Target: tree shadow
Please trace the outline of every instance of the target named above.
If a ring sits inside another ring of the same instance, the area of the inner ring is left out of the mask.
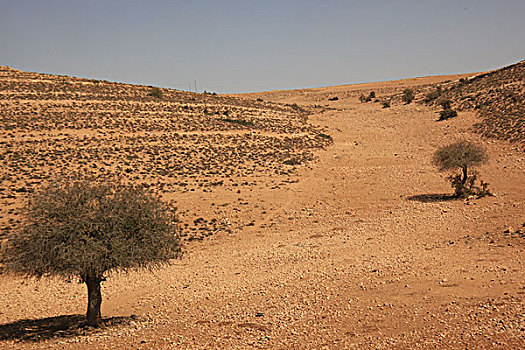
[[[425,203],[438,202],[450,201],[458,199],[458,197],[454,195],[448,194],[422,194],[420,195],[416,195],[408,197],[407,198],[408,200],[421,202]]]
[[[104,329],[123,324],[129,324],[130,321],[136,319],[136,316],[122,317],[113,317],[104,319],[101,324],[100,328],[94,328],[87,325],[85,315],[65,315],[38,319],[25,319],[6,324],[0,324],[0,341],[8,340],[37,342],[54,338],[64,338],[94,334]]]

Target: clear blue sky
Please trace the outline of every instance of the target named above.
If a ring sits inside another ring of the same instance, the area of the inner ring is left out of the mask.
[[[313,0],[185,0],[142,0],[0,0],[0,64],[24,70],[185,89],[197,79],[198,91],[240,92],[333,85],[450,73],[483,71],[496,68],[525,59],[525,0],[366,0],[359,1]]]

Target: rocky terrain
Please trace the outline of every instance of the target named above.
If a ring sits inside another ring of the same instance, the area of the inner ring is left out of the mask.
[[[414,103],[406,105],[394,98],[390,108],[382,108],[380,100],[400,95],[407,86],[421,92],[437,85],[454,84],[474,74],[419,78],[387,82],[230,96],[201,95],[165,90],[162,98],[148,96],[152,88],[40,75],[3,69],[2,103],[5,120],[2,130],[2,226],[15,229],[19,204],[44,180],[82,170],[96,176],[114,176],[155,186],[167,199],[176,200],[189,237],[204,237],[186,241],[184,258],[154,273],[140,272],[111,276],[103,285],[102,312],[107,321],[102,329],[84,328],[82,321],[87,295],[83,284],[53,279],[30,280],[0,273],[0,348],[12,349],[316,349],[521,349],[525,343],[525,277],[524,270],[525,226],[525,157],[518,143],[484,137],[472,129],[480,120],[475,111],[461,110],[457,118],[436,123],[436,107]],[[434,149],[463,137],[485,145],[491,160],[479,170],[481,178],[489,183],[495,197],[446,200],[453,189],[430,162]],[[49,81],[41,94],[51,100],[42,99],[13,82],[17,80]],[[61,78],[84,87],[67,91],[68,98],[61,99]],[[360,103],[359,96],[375,91],[377,102]],[[213,229],[214,235],[198,234]]]
[[[445,99],[449,99],[459,111],[477,111],[481,120],[474,125],[474,129],[486,137],[508,140],[525,147],[525,60],[515,64],[493,71],[463,78],[458,81],[443,84],[444,90],[438,98],[432,100],[432,104],[438,104]],[[435,91],[436,85],[430,89]],[[427,87],[427,94],[430,92]]]
[[[19,200],[31,193],[43,182],[72,177],[110,178],[140,183],[158,190],[167,197],[175,193],[195,192],[204,193],[219,189],[228,192],[236,192],[243,188],[256,185],[261,178],[272,176],[274,186],[291,181],[296,167],[314,159],[313,150],[328,146],[332,139],[321,130],[307,123],[307,113],[294,105],[289,106],[217,96],[212,94],[197,94],[165,89],[156,97],[155,88],[24,72],[5,67],[0,67],[0,131],[0,177],[2,181],[0,197],[2,233],[16,229]],[[191,239],[200,239],[220,229],[234,230],[247,223],[225,221],[224,215],[217,213],[211,217],[203,218],[190,215],[186,218],[186,235]]]

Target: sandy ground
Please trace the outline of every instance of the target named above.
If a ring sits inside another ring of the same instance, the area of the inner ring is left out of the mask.
[[[396,105],[383,110],[380,103],[359,103],[357,98],[363,90],[373,89],[380,95],[414,82],[401,81],[342,87],[248,95],[248,97],[304,105],[322,105],[318,113],[309,117],[311,123],[327,127],[334,140],[334,145],[316,153],[320,159],[299,169],[297,180],[271,187],[271,176],[237,192],[183,193],[178,200],[181,208],[208,211],[210,203],[239,202],[238,216],[252,219],[253,210],[268,213],[235,233],[219,233],[199,242],[186,243],[186,256],[154,274],[138,272],[110,277],[103,285],[103,315],[116,321],[101,330],[51,330],[46,322],[68,317],[73,323],[85,311],[86,293],[84,285],[51,279],[26,280],[8,275],[0,275],[0,347],[7,349],[114,349],[425,349],[429,348],[472,349],[519,349],[525,346],[524,202],[525,198],[524,154],[510,143],[483,140],[468,130],[476,118],[468,111],[447,122],[435,122],[437,111],[420,105]],[[429,162],[435,148],[462,137],[485,143],[491,158],[489,163],[478,170],[497,196],[479,199],[444,201],[438,195],[452,192],[443,174],[437,173]],[[339,96],[339,101],[327,102],[332,96]]]

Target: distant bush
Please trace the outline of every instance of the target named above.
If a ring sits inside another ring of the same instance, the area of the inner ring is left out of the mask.
[[[257,98],[256,102],[257,101],[258,102],[262,102],[265,101],[261,98]]]
[[[451,109],[443,109],[443,110],[439,112],[439,117],[438,121],[442,121],[447,120],[458,116],[457,112]]]
[[[411,88],[406,88],[403,92],[402,99],[406,104],[410,104],[414,99],[415,98],[415,94],[414,90],[410,89]]]
[[[469,169],[484,164],[488,161],[488,155],[483,147],[468,141],[460,141],[440,148],[434,153],[433,160],[433,164],[437,166],[439,171],[444,171],[460,169],[462,173],[449,176],[448,178],[455,192],[454,195],[457,197],[465,197],[469,195],[485,196],[490,194],[487,183],[481,182],[480,187],[475,184],[478,177],[478,172],[469,172]]]
[[[207,115],[212,115],[214,114],[210,112],[207,106],[206,106],[203,111],[204,114]]]
[[[163,92],[160,88],[156,87],[152,87],[148,95],[154,97],[159,98],[163,98]]]
[[[288,160],[283,161],[283,164],[294,166],[296,165],[300,165],[301,163],[301,161],[299,159],[295,158],[289,158],[291,159],[286,159]]]
[[[286,104],[286,106],[288,106],[297,111],[301,111],[303,109],[296,103],[292,103],[294,104]]]
[[[457,112],[451,108],[452,101],[450,99],[446,98],[443,99],[439,100],[438,103],[443,108],[440,112],[439,114],[440,116],[438,120],[439,121],[447,120],[458,116]]]
[[[372,101],[372,99],[374,99],[376,95],[374,91],[371,91],[368,96],[366,96],[362,93],[359,98],[360,102],[363,103]]]
[[[451,109],[452,101],[448,98],[442,98],[438,100],[437,103],[439,105],[444,109]]]
[[[391,106],[391,101],[388,99],[386,99],[382,101],[382,108],[390,108]]]
[[[249,127],[253,127],[254,125],[254,123],[253,122],[240,119],[222,118],[219,120],[226,122],[234,124],[236,124]]]
[[[442,95],[442,91],[441,87],[436,88],[436,89],[429,92],[425,95],[424,102],[428,104],[431,103],[436,100]]]

